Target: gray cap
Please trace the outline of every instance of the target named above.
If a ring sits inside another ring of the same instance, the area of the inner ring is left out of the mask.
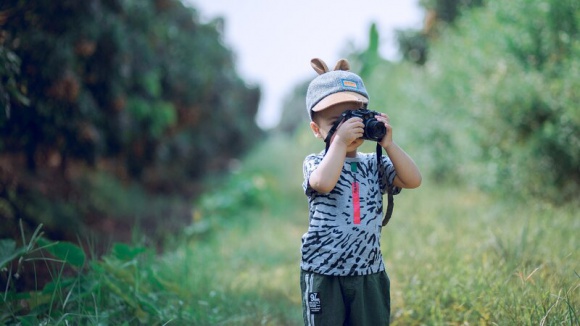
[[[369,97],[363,82],[359,76],[349,71],[339,70],[335,70],[322,73],[311,81],[307,90],[306,101],[306,106],[310,118],[312,121],[312,113],[321,111],[329,107],[340,103],[351,102],[359,103],[361,107],[367,104]]]

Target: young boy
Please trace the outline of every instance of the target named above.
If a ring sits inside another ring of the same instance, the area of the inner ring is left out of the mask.
[[[388,325],[390,316],[390,282],[386,273],[380,248],[380,238],[382,226],[383,193],[398,194],[402,188],[417,188],[421,182],[421,174],[413,161],[393,140],[393,131],[387,114],[378,113],[373,117],[386,128],[386,134],[377,142],[388,155],[358,153],[357,149],[367,138],[362,117],[345,118],[342,114],[346,110],[366,109],[369,98],[361,77],[351,72],[347,60],[341,59],[331,72],[321,59],[314,59],[310,62],[319,75],[309,84],[306,100],[311,129],[316,137],[325,140],[327,149],[321,153],[308,155],[303,162],[304,180],[303,187],[309,203],[309,229],[302,237],[301,282],[304,321],[306,325]]]

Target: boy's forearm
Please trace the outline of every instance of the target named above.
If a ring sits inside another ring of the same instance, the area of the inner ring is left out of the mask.
[[[394,166],[396,172],[396,176],[394,181],[394,185],[401,188],[416,188],[420,186],[422,179],[421,173],[412,158],[402,149],[395,143],[391,142],[385,149]]]
[[[314,170],[310,176],[309,183],[312,188],[318,192],[323,193],[329,193],[336,185],[340,176],[346,155],[346,145],[334,141],[333,144],[329,147],[328,151],[320,163],[318,167]]]

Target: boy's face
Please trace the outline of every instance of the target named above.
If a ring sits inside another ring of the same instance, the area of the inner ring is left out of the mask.
[[[324,140],[327,136],[330,130],[336,121],[341,119],[341,114],[345,111],[351,109],[357,109],[360,103],[352,102],[354,103],[342,103],[334,105],[323,110],[318,112],[314,112],[313,121],[310,122],[310,126],[315,136]],[[360,138],[354,141],[348,146],[347,151],[350,152],[355,150],[365,141]]]

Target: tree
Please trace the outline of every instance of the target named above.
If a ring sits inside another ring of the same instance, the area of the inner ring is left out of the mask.
[[[260,139],[261,132],[254,120],[260,97],[259,87],[245,84],[236,71],[232,51],[223,44],[220,20],[202,24],[196,10],[177,0],[110,0],[64,1],[40,0],[34,1],[6,0],[0,6],[0,26],[2,38],[0,54],[2,85],[0,97],[8,109],[0,115],[0,143],[5,171],[12,171],[9,183],[5,174],[2,182],[20,194],[17,199],[9,199],[16,216],[37,222],[50,217],[30,216],[24,206],[30,207],[47,199],[55,205],[38,204],[52,214],[50,208],[62,202],[72,219],[83,219],[83,210],[106,210],[105,206],[95,208],[87,194],[91,187],[79,189],[78,179],[92,173],[112,174],[122,184],[138,183],[151,191],[192,196],[197,190],[195,183],[206,171],[223,169],[231,158],[240,155]],[[50,185],[51,191],[42,190],[41,184]],[[24,194],[31,195],[27,203],[23,203]]]

